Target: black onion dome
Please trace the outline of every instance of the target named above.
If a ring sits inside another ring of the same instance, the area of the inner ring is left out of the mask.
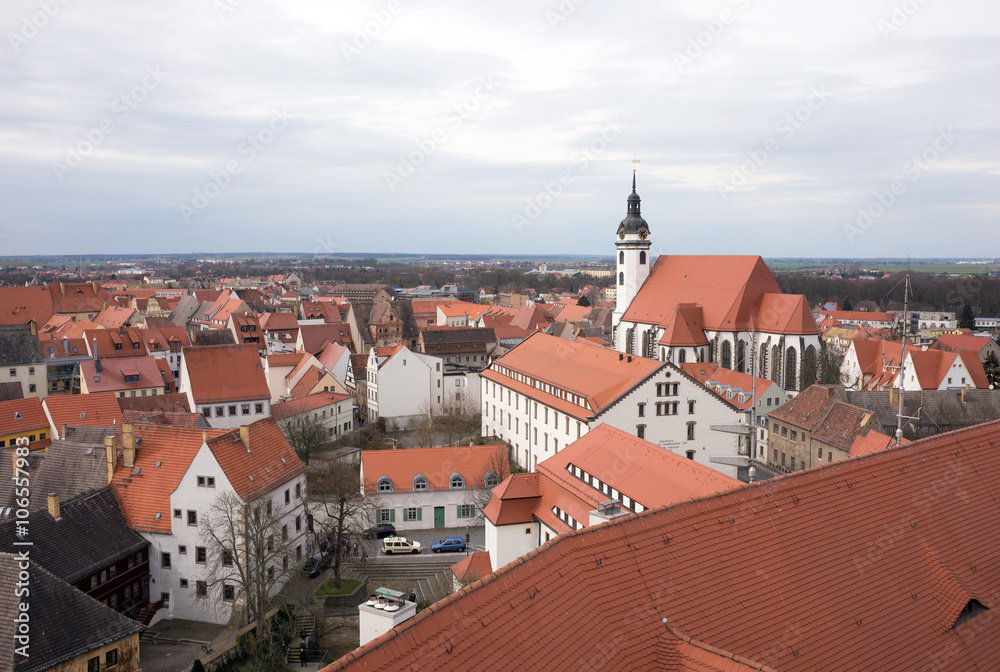
[[[645,229],[648,234],[649,227],[645,220],[641,217],[640,210],[640,198],[636,191],[635,172],[633,175],[633,189],[627,200],[627,214],[626,218],[622,220],[618,230],[618,234],[637,234],[641,229]]]

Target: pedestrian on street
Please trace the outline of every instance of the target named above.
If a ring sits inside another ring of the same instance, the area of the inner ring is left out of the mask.
[[[307,666],[307,659],[308,659],[306,642],[303,640],[300,644],[299,650],[300,666]]]
[[[358,557],[359,551],[359,547],[358,542],[356,539],[353,543],[353,555],[354,557]]]

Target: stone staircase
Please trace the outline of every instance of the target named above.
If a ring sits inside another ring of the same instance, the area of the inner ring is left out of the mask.
[[[380,558],[361,563],[351,563],[342,570],[342,577],[359,581],[368,581],[368,590],[372,591],[380,587],[388,587],[407,593],[411,590],[416,591],[418,601],[434,601],[452,592],[453,576],[450,567],[464,558],[464,554],[453,554],[426,555],[417,560],[389,558]]]
[[[296,667],[300,665],[300,657],[299,652],[300,644],[303,640],[298,634],[305,631],[307,640],[311,637],[315,637],[315,617],[310,611],[299,609],[296,613],[294,624],[293,634],[286,652],[286,664],[290,667]],[[325,654],[325,652],[309,652],[312,653],[320,653]]]

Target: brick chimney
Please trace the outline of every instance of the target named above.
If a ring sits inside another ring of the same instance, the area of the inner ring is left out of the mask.
[[[116,436],[106,436],[104,439],[107,466],[108,482],[112,481],[115,468],[117,461],[117,455]]]
[[[126,422],[123,426],[123,454],[124,452],[123,462],[124,466],[131,467],[134,465],[135,457],[135,443],[134,424]]]
[[[66,423],[62,423],[61,426],[61,436],[64,440],[67,436],[68,430],[68,424]]]
[[[899,392],[898,388],[894,387],[889,387],[889,404],[894,407],[898,405],[899,399]]]
[[[60,519],[60,496],[56,493],[49,493],[48,498],[48,512],[56,519]]]
[[[207,429],[203,429],[202,432],[202,438],[204,443],[208,443],[207,442],[209,438],[209,434]]]
[[[967,400],[967,394],[969,387],[967,384],[966,386],[962,387],[961,390],[961,402],[966,404]]]
[[[240,437],[242,442],[249,452],[250,449],[250,442],[249,427],[245,425],[241,425],[239,429]]]

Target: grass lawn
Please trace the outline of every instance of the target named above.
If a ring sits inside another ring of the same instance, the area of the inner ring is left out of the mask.
[[[349,594],[355,590],[360,584],[360,582],[347,579],[342,579],[342,589],[337,590],[334,585],[334,579],[331,577],[318,587],[314,593],[317,596],[328,596]]]

